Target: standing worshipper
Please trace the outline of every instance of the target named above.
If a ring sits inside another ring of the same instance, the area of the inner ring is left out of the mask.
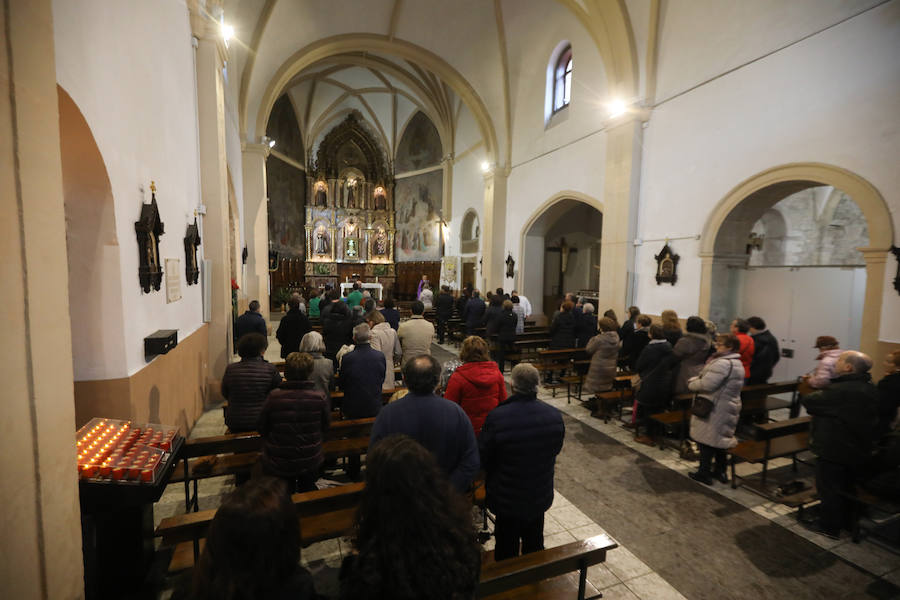
[[[812,417],[810,432],[810,449],[816,456],[816,488],[821,504],[819,519],[808,527],[816,532],[837,540],[841,529],[850,517],[849,507],[844,495],[851,494],[862,466],[870,460],[878,425],[878,395],[869,373],[873,361],[862,352],[848,351],[840,355],[834,367],[834,376],[827,388],[802,397],[801,402]]]
[[[497,327],[495,351],[495,359],[501,372],[503,372],[505,367],[506,356],[513,354],[515,350],[516,330],[518,323],[518,318],[513,311],[514,304],[510,300],[504,300],[502,306],[500,315],[497,320]],[[517,365],[518,361],[513,361],[513,366]]]
[[[678,370],[675,378],[674,391],[675,395],[689,393],[688,381],[700,374],[710,354],[711,346],[704,320],[696,316],[692,316],[687,319],[686,328],[688,332],[678,340],[673,349],[673,355],[678,361]]]
[[[281,358],[285,359],[290,353],[298,351],[300,343],[304,335],[312,330],[309,320],[300,308],[300,301],[299,297],[292,297],[289,302],[289,310],[281,320],[275,336],[281,345]]]
[[[519,294],[516,290],[512,290],[511,297],[518,297],[523,309],[525,319],[529,318],[532,314],[532,306],[530,302],[526,296]]]
[[[352,290],[347,297],[347,303],[351,308],[360,305],[362,301],[363,297],[360,284],[357,282],[352,283]]]
[[[371,328],[371,336],[370,341],[371,347],[384,355],[386,366],[386,374],[383,385],[383,389],[393,389],[395,384],[394,375],[394,365],[401,357],[402,351],[397,332],[387,323],[381,313],[373,310],[366,315],[366,321]]]
[[[299,352],[309,354],[313,359],[314,364],[310,378],[315,385],[316,389],[322,392],[326,398],[330,398],[330,393],[334,386],[334,366],[332,361],[324,356],[325,346],[324,341],[320,333],[312,331],[303,336],[299,348]]]
[[[397,332],[400,342],[402,351],[401,362],[401,367],[407,363],[412,357],[423,354],[431,355],[431,344],[433,340],[435,331],[433,324],[423,318],[424,306],[421,301],[414,301],[411,308],[412,315],[410,319],[402,323]]]
[[[467,335],[474,335],[477,328],[481,323],[482,317],[486,310],[486,306],[484,302],[481,298],[478,290],[473,290],[472,296],[468,301],[463,312],[462,318],[465,322]]]
[[[433,306],[434,296],[432,291],[430,285],[427,284],[422,287],[421,293],[420,291],[418,298],[424,305],[426,310],[430,310]]]
[[[239,340],[245,335],[249,333],[258,333],[266,338],[268,334],[265,320],[260,313],[260,304],[256,299],[249,303],[247,311],[236,319],[234,326],[234,336],[236,340]]]
[[[485,418],[501,402],[506,399],[506,386],[504,378],[494,361],[490,360],[488,346],[484,340],[477,336],[470,336],[463,341],[459,355],[463,363],[454,370],[450,377],[444,394],[445,398],[460,405],[470,419],[476,437],[480,434]]]
[[[287,482],[289,493],[299,493],[315,490],[320,468],[324,460],[322,446],[325,431],[329,428],[331,415],[330,399],[318,389],[310,378],[314,367],[314,361],[310,354],[295,352],[288,355],[285,362],[285,381],[269,394],[260,414],[258,428],[262,442],[260,460],[264,474],[281,478]]]
[[[321,300],[319,291],[317,288],[313,288],[310,292],[310,299],[308,305],[308,316],[311,318],[318,318],[320,315],[320,309],[319,305]]]
[[[221,384],[221,393],[229,402],[225,418],[226,426],[233,433],[255,430],[260,412],[270,391],[281,383],[282,378],[276,367],[264,359],[263,355],[268,345],[267,338],[257,333],[249,333],[239,338],[237,347],[241,360],[227,366]]]
[[[756,315],[747,319],[750,336],[753,340],[754,350],[750,368],[749,384],[766,384],[771,377],[775,366],[781,357],[777,340],[768,330],[765,321]]]
[[[618,331],[619,337],[623,344],[623,352],[627,341],[635,331],[636,327],[636,320],[640,313],[640,309],[636,306],[630,306],[627,311],[628,317],[626,321],[621,326]]]
[[[392,298],[388,298],[384,300],[384,305],[381,311],[386,321],[395,331],[399,329],[400,316],[399,312],[395,308],[395,304]]]
[[[582,314],[578,316],[576,323],[576,342],[575,347],[582,348],[586,346],[588,341],[597,334],[597,316],[595,313],[595,306],[591,303],[587,303],[583,305]]]
[[[584,383],[584,391],[589,394],[612,390],[617,370],[617,359],[619,347],[619,340],[615,322],[605,316],[598,321],[599,333],[591,338],[586,344],[586,352],[591,357],[589,366]]]
[[[740,343],[739,353],[745,374],[745,385],[752,375],[751,368],[755,349],[753,339],[748,335],[750,327],[749,323],[745,320],[741,319],[736,319],[732,321],[730,330],[732,335],[736,336]]]
[[[525,321],[526,315],[519,296],[512,295],[510,300],[513,304],[513,312],[517,317],[516,335],[520,335],[524,333]]]
[[[562,448],[565,435],[565,426],[561,415],[557,409],[537,400],[537,391],[541,376],[533,365],[525,363],[514,367],[511,374],[513,394],[487,415],[479,440],[481,462],[486,474],[486,505],[496,515],[495,534],[495,561],[542,550],[544,546],[544,514],[553,502],[555,460]]]
[[[839,343],[837,339],[831,336],[818,336],[814,346],[820,352],[816,359],[816,366],[813,371],[803,376],[803,380],[811,387],[817,389],[823,389],[829,386],[833,377],[835,376],[835,366],[842,351],[839,347]]]
[[[674,348],[674,346],[683,334],[680,322],[676,311],[668,309],[661,312],[661,318],[664,334],[667,340]]]
[[[443,285],[436,301],[435,311],[436,315],[438,343],[444,345],[447,323],[453,314],[454,304],[454,300],[448,285]]]
[[[648,417],[663,410],[671,395],[672,361],[672,346],[667,340],[662,326],[658,324],[652,324],[649,330],[650,341],[641,353],[636,363],[636,369],[640,379],[640,386],[636,394],[637,406],[637,424],[646,426],[647,431],[646,435],[636,437],[635,441],[651,446],[655,443],[654,438],[660,434],[657,424]]]

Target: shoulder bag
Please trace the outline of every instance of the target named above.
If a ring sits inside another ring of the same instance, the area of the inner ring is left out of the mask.
[[[715,403],[709,398],[695,394],[691,408],[691,413],[701,419],[705,419],[708,418],[712,411]],[[726,385],[733,370],[733,360],[729,358],[729,372],[724,380],[722,386]]]

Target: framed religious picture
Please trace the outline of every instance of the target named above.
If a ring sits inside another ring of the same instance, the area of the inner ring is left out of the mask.
[[[155,182],[151,182],[151,202],[142,206],[139,220],[135,224],[139,253],[139,282],[144,293],[149,293],[153,290],[160,291],[163,272],[159,257],[159,237],[164,234],[164,226],[160,218],[155,193],[156,189]]]
[[[197,256],[197,249],[201,243],[196,216],[193,223],[188,225],[186,234],[184,239],[185,257],[185,280],[187,285],[198,284],[199,268]]]
[[[667,242],[660,253],[654,256],[657,263],[656,281],[658,285],[665,283],[675,284],[677,280],[677,264],[679,260],[679,255],[673,253]]]

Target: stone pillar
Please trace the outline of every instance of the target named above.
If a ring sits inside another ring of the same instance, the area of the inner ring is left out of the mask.
[[[483,293],[504,285],[505,275],[506,213],[508,172],[495,172],[485,174],[484,199],[484,225],[482,233],[482,259],[481,274],[482,278],[481,289]]]
[[[197,0],[191,0],[189,4],[192,32],[196,40],[196,64],[201,195],[206,214],[203,220],[203,257],[211,263],[210,290],[209,359],[208,376],[211,381],[219,382],[232,355],[232,315],[229,244],[229,216],[225,132],[224,86],[222,69],[227,58],[227,50],[221,37],[218,24],[199,4]]]
[[[267,145],[246,143],[242,147],[242,164],[244,216],[245,220],[245,237],[248,250],[247,271],[245,282],[245,291],[249,300],[258,299],[261,306],[261,312],[268,322],[269,318],[268,259],[268,206],[266,168],[266,160],[269,155],[270,149]]]
[[[0,445],[0,471],[4,479],[0,492],[0,525],[6,550],[0,563],[0,597],[21,599],[80,598],[84,596],[79,500],[77,480],[71,335],[67,281],[68,275],[52,9],[50,0],[32,0],[28,2],[6,2],[0,13],[0,30],[10,35],[0,45],[0,257],[0,282],[5,296],[3,304],[4,343],[0,352],[0,376],[3,382],[0,422],[4,424]]]
[[[642,134],[642,122],[636,115],[630,115],[608,127],[606,158],[604,175],[603,218],[602,232],[596,232],[596,236],[601,238],[601,257],[599,289],[599,307],[611,307],[618,312],[632,303],[629,282],[633,279],[635,251],[633,243],[636,234],[641,164]]]
[[[887,248],[875,248],[866,247],[857,249],[863,254],[866,266],[866,287],[863,308],[860,350],[873,358],[877,367],[876,373],[882,373],[881,366],[884,359],[878,352],[882,304],[884,293],[885,267],[891,251]]]

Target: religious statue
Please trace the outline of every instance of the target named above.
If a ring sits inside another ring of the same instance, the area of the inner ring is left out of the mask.
[[[314,250],[315,254],[319,255],[323,255],[328,253],[328,246],[327,235],[324,228],[320,226],[316,231],[316,236],[314,246]]]
[[[357,239],[355,238],[348,238],[346,241],[346,246],[345,253],[348,258],[355,258],[358,256]]]
[[[327,207],[327,202],[326,187],[324,182],[320,181],[316,185],[316,189],[314,202],[314,206],[319,207]]]
[[[508,256],[505,262],[507,267],[506,272],[506,278],[513,278],[514,276],[515,262],[510,253]]]
[[[346,204],[347,208],[356,208],[356,199],[355,195],[356,181],[355,179],[349,179],[347,182],[347,200]]]
[[[387,240],[385,231],[383,229],[379,229],[376,234],[374,242],[374,250],[373,254],[380,256],[383,256],[387,254]]]
[[[374,204],[375,210],[386,210],[386,200],[385,195],[384,188],[379,186],[375,189],[375,193]]]
[[[561,270],[564,274],[567,270],[568,261],[570,250],[569,246],[567,245],[564,236],[560,242],[559,251],[560,249],[561,263]]]

